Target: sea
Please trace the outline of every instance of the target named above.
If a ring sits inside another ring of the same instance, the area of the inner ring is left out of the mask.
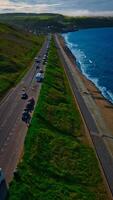
[[[73,54],[76,58],[77,65],[81,72],[85,75],[87,79],[91,80],[100,91],[105,98],[112,103],[113,103],[113,28],[97,28],[95,29],[90,29],[80,30],[75,32],[71,32],[63,34],[63,36],[65,40],[67,45]]]

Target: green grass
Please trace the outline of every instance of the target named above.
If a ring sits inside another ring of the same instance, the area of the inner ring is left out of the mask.
[[[44,41],[44,36],[39,36],[37,37],[30,34],[28,34],[22,31],[17,30],[9,26],[2,24],[0,24],[0,98],[2,98],[4,94],[8,91],[8,89],[15,85],[23,76],[25,73],[30,67],[33,59],[36,54],[40,49]]]
[[[21,162],[18,167],[18,171],[17,175],[14,179],[10,186],[9,193],[9,200],[82,200],[106,200],[108,199],[96,158],[94,152],[85,139],[84,131],[83,126],[80,115],[76,106],[70,89],[68,83],[66,76],[58,57],[57,51],[52,40],[45,77],[44,83],[43,83],[38,103],[36,107],[32,121],[25,142],[24,156]]]

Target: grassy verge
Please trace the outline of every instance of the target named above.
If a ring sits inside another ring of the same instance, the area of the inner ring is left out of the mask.
[[[94,153],[92,149],[84,140],[84,135],[82,123],[79,113],[75,105],[65,74],[58,57],[57,51],[52,40],[44,83],[43,83],[39,100],[33,117],[32,122],[27,135],[25,143],[25,151],[24,156],[22,161],[18,167],[18,173],[12,183],[10,187],[9,194],[9,200],[56,200],[104,200],[108,199],[103,183],[97,161]]]
[[[39,36],[37,37],[30,34],[26,34],[25,32],[19,31],[9,26],[2,24],[0,24],[0,100],[3,96],[3,95],[23,77],[25,73],[31,65],[31,63],[33,59],[36,54],[40,49],[44,41],[44,36]]]

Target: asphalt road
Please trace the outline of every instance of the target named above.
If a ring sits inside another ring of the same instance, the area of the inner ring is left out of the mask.
[[[113,158],[110,153],[105,144],[102,136],[104,133],[101,134],[94,119],[85,102],[83,97],[80,92],[77,81],[72,72],[73,64],[70,62],[68,57],[62,47],[56,34],[55,36],[56,46],[57,46],[60,57],[64,65],[65,70],[71,87],[74,95],[75,97],[81,113],[90,135],[91,138],[97,155],[104,173],[108,186],[111,192],[112,200],[113,198]]]
[[[7,96],[3,99],[0,105],[0,167],[3,171],[6,179],[6,182],[9,183],[13,177],[13,173],[16,167],[23,150],[23,148],[24,142],[28,127],[27,126],[21,119],[22,115],[22,113],[27,103],[27,100],[22,100],[21,97],[22,89],[25,88],[27,93],[29,97],[34,97],[37,102],[39,92],[40,92],[41,83],[37,83],[36,80],[35,76],[37,72],[36,67],[37,64],[34,60],[34,63],[32,67],[18,85],[9,92]],[[44,43],[42,48],[37,56],[41,61],[39,65],[40,65],[40,68],[44,68],[42,61],[43,57],[47,51],[48,46],[49,46],[50,37],[49,35]]]

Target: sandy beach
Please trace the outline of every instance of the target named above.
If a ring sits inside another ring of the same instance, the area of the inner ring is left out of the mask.
[[[109,150],[113,157],[113,154],[113,116],[113,106],[109,101],[105,99],[97,87],[83,75],[77,66],[76,61],[76,59],[69,49],[66,45],[64,38],[61,36],[59,36],[60,40],[61,43],[63,48],[73,64],[73,67],[81,81],[81,82],[85,89],[85,91],[82,90],[83,96],[84,96],[84,100],[87,101],[87,105],[92,113],[93,113],[95,120],[97,120],[97,125],[99,128],[102,136],[105,141],[106,145],[107,145]]]

